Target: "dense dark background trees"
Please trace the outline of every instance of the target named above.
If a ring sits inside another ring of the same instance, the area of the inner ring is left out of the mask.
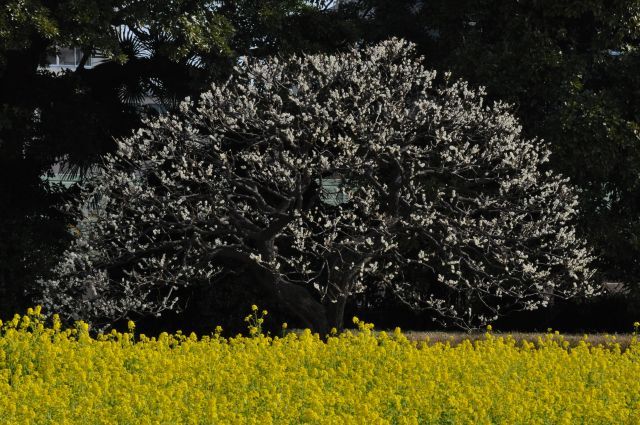
[[[46,274],[69,239],[68,220],[57,208],[70,192],[61,187],[52,187],[43,180],[53,164],[63,161],[66,174],[81,175],[103,154],[114,149],[113,138],[123,136],[139,125],[142,115],[154,111],[143,108],[143,101],[150,98],[162,110],[172,110],[183,97],[199,93],[212,81],[225,77],[240,55],[263,55],[338,46],[344,37],[332,38],[334,31],[308,31],[316,16],[322,16],[323,3],[308,4],[300,0],[276,1],[229,1],[187,0],[168,1],[29,0],[4,2],[0,10],[0,311],[9,313],[24,308],[30,301],[28,293],[36,277]],[[87,54],[76,69],[57,74],[42,68],[59,47],[80,46]],[[96,67],[87,67],[88,54],[97,52],[109,59]]]
[[[368,19],[360,19],[364,38],[372,40],[384,39],[391,34],[417,42],[428,59],[436,69],[449,70],[474,84],[486,86],[489,96],[514,103],[527,135],[536,135],[551,142],[553,154],[551,167],[567,175],[581,188],[582,229],[598,252],[600,259],[599,267],[605,280],[623,281],[634,293],[639,291],[637,280],[640,265],[639,222],[640,135],[638,124],[640,120],[639,35],[640,1],[547,1],[543,0],[421,1],[371,1],[352,3],[351,15],[367,13]]]
[[[360,20],[366,39],[377,40],[392,34],[416,41],[436,69],[451,71],[475,84],[486,86],[490,97],[503,99],[514,104],[526,134],[535,135],[550,141],[553,153],[551,167],[570,177],[581,189],[581,229],[598,254],[598,266],[603,280],[622,282],[631,294],[603,304],[607,313],[636,315],[640,288],[637,277],[640,265],[639,189],[640,145],[639,72],[639,1],[563,1],[523,0],[441,1],[437,0],[388,2],[371,0],[352,3],[351,15],[367,13],[368,19]],[[556,312],[559,318],[567,311],[580,308],[565,305]]]
[[[199,91],[215,78],[223,78],[237,56],[340,49],[358,40],[376,41],[397,35],[417,43],[432,68],[453,71],[454,75],[486,87],[490,98],[512,101],[527,136],[539,136],[551,142],[552,168],[568,175],[581,189],[581,229],[599,254],[599,266],[603,279],[624,282],[636,300],[640,289],[636,276],[640,268],[639,172],[640,66],[638,43],[639,0],[554,1],[550,0],[370,0],[342,1],[337,9],[327,7],[331,2],[275,1],[166,1],[10,0],[0,6],[0,309],[11,312],[29,302],[22,294],[38,274],[48,271],[68,239],[64,217],[54,208],[65,194],[44,184],[40,178],[59,157],[67,156],[84,170],[101,153],[112,148],[112,137],[125,134],[138,124],[140,109],[135,102],[141,92],[155,92],[171,108],[171,101]],[[59,76],[38,72],[38,67],[55,46],[77,45],[106,52],[115,59],[104,66]],[[115,26],[122,24],[144,29],[144,34],[120,34]],[[636,301],[627,301],[626,308],[632,309]]]

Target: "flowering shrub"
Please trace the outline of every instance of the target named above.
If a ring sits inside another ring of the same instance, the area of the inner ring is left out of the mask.
[[[566,180],[542,168],[550,154],[544,142],[523,138],[517,121],[504,103],[486,105],[483,91],[427,70],[409,42],[392,40],[334,55],[316,55],[246,62],[225,84],[215,85],[196,102],[184,101],[179,115],[158,118],[119,144],[118,153],[107,158],[102,171],[87,186],[74,211],[98,197],[100,207],[89,217],[78,216],[80,233],[49,281],[43,282],[43,304],[67,317],[105,324],[133,313],[155,313],[178,308],[177,290],[198,283],[212,284],[242,273],[272,296],[291,318],[321,332],[341,327],[347,297],[367,291],[370,296],[391,292],[412,307],[430,309],[443,321],[465,327],[480,326],[512,308],[535,309],[548,303],[553,296],[566,298],[595,294],[589,252],[573,227],[578,199]]]
[[[585,341],[570,349],[560,336],[547,335],[534,344],[487,334],[483,340],[456,345],[420,343],[407,340],[400,331],[374,334],[369,324],[359,323],[359,330],[328,337],[325,342],[307,330],[298,335],[291,333],[282,338],[265,336],[224,338],[218,333],[207,337],[162,334],[157,338],[117,332],[92,337],[86,324],[79,323],[71,329],[61,329],[58,321],[45,327],[38,310],[0,326],[0,424],[209,424],[220,423],[243,424],[365,424],[640,424],[640,344],[635,340],[623,353],[618,345],[592,347]]]

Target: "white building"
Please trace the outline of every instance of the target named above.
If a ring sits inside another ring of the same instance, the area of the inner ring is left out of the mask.
[[[84,53],[81,48],[75,47],[69,48],[57,48],[56,54],[47,57],[47,64],[43,69],[49,70],[57,73],[66,70],[75,71],[81,62]],[[99,53],[92,53],[85,63],[85,68],[91,68],[107,60],[108,59]]]

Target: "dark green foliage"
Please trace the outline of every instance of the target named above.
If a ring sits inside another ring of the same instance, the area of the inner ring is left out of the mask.
[[[61,194],[45,185],[40,178],[59,157],[68,157],[75,172],[81,172],[112,147],[112,137],[125,134],[138,125],[141,111],[138,104],[142,94],[151,93],[169,110],[180,98],[199,92],[212,80],[225,77],[237,56],[337,50],[359,40],[377,41],[397,35],[415,42],[432,67],[487,87],[490,98],[512,102],[528,136],[539,136],[551,142],[553,153],[551,167],[570,177],[583,191],[581,228],[597,251],[603,279],[625,281],[634,292],[640,293],[636,278],[640,273],[640,64],[639,40],[640,0],[343,0],[337,10],[329,9],[330,0],[246,0],[224,1],[214,9],[207,0],[149,1],[93,0],[6,0],[0,7],[0,298],[0,309],[16,310],[17,299],[38,275],[46,272],[67,237],[65,218],[56,210]],[[101,50],[113,59],[108,64],[60,76],[38,73],[38,67],[56,46],[79,45],[88,50]],[[113,26],[126,23],[134,31],[124,32]]]
[[[9,0],[0,4],[0,311],[10,314],[29,303],[27,292],[37,276],[45,276],[69,238],[68,219],[58,210],[64,191],[52,188],[41,180],[54,164],[64,158],[69,175],[83,175],[104,153],[114,149],[113,139],[127,134],[139,126],[142,114],[174,109],[184,97],[196,95],[217,79],[225,78],[240,55],[259,55],[321,49],[332,40],[327,18],[321,18],[321,10],[300,0],[268,1],[153,0],[141,1],[104,0]],[[95,67],[84,66],[87,56],[76,69],[58,75],[41,68],[58,47],[76,46],[87,52],[100,52],[109,60]],[[309,31],[317,20],[322,20],[324,32]],[[150,100],[159,106],[154,110],[143,106]]]
[[[358,21],[363,38],[374,41],[397,35],[416,42],[432,67],[486,87],[490,98],[505,100],[514,104],[526,134],[550,140],[553,155],[550,167],[566,175],[583,190],[581,197],[581,227],[600,257],[598,265],[605,280],[623,280],[633,290],[640,293],[637,277],[640,273],[640,63],[640,2],[636,0],[592,0],[588,1],[550,0],[363,0],[347,4],[342,10]]]

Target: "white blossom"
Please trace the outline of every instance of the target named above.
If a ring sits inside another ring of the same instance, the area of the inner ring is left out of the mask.
[[[304,55],[282,60],[245,61],[225,84],[214,85],[196,101],[186,100],[177,115],[157,118],[130,137],[118,141],[118,152],[106,159],[101,172],[90,181],[76,205],[77,209],[97,194],[103,202],[92,217],[79,217],[80,234],[55,270],[56,278],[42,283],[43,303],[52,310],[103,324],[132,313],[155,313],[179,307],[176,289],[204,281],[214,284],[225,270],[244,271],[282,300],[283,308],[317,329],[341,323],[341,309],[349,296],[391,291],[412,307],[432,309],[444,321],[466,327],[480,325],[513,308],[534,309],[547,304],[551,295],[566,298],[597,293],[589,264],[592,256],[572,226],[577,213],[577,195],[566,179],[540,168],[550,155],[545,142],[523,138],[518,122],[503,102],[485,106],[484,93],[446,75],[439,83],[435,72],[426,69],[410,43],[396,39],[334,55]],[[323,181],[339,182],[329,203]]]

